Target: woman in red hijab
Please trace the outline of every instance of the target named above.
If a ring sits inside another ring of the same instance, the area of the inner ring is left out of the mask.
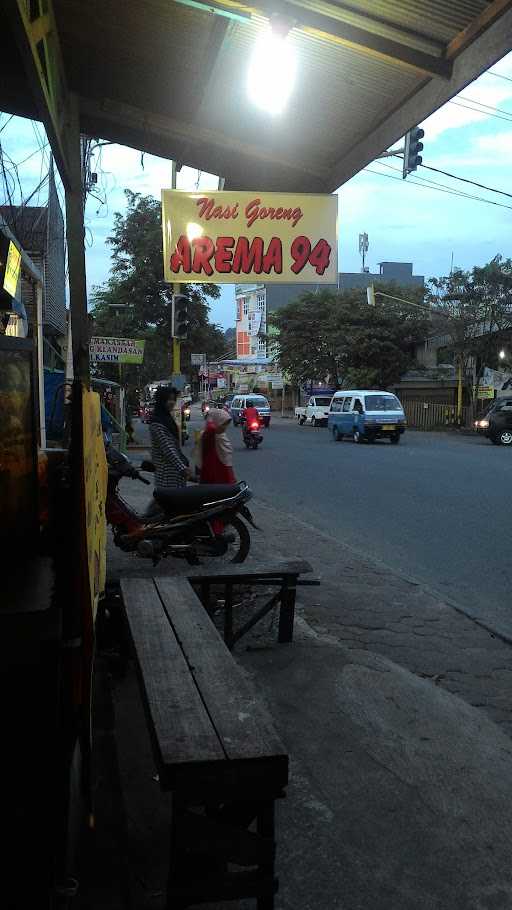
[[[214,408],[209,411],[205,428],[201,435],[201,471],[200,475],[201,483],[220,484],[232,484],[236,483],[233,467],[232,456],[232,445],[225,431],[231,420],[229,413],[224,410]]]

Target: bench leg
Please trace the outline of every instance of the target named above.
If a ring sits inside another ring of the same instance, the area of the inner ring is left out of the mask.
[[[279,643],[288,643],[293,641],[293,632],[295,608],[296,592],[295,583],[291,584],[285,580],[281,592],[281,606],[280,611],[278,639]]]
[[[224,621],[224,641],[230,651],[233,646],[233,585],[227,582],[225,590]]]
[[[170,838],[170,848],[169,869],[167,891],[167,907],[171,910],[184,910],[189,904],[180,900],[170,899],[173,886],[183,876],[186,858],[185,854],[182,848],[181,826],[186,808],[185,804],[173,796],[172,814]]]
[[[269,839],[275,843],[274,801],[272,800],[262,805],[258,812],[257,821],[257,833],[261,836]],[[257,910],[274,910],[274,894],[260,897],[257,900]],[[274,859],[266,863],[260,863],[259,872],[266,873],[275,880],[277,891],[277,881],[274,875]]]

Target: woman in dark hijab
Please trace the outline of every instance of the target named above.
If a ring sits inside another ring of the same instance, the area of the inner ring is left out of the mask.
[[[178,427],[172,415],[172,411],[176,402],[176,390],[170,386],[159,386],[156,391],[154,411],[150,421],[150,432],[152,452],[152,460],[155,467],[155,487],[163,489],[170,488],[184,487],[190,475],[189,464],[188,460],[181,450]]]

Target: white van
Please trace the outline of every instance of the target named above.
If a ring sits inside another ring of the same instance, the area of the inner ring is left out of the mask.
[[[388,438],[392,444],[398,444],[406,426],[406,419],[402,404],[394,394],[380,390],[339,390],[332,398],[328,419],[328,427],[337,442],[345,436],[350,436],[356,443],[371,442],[380,438]]]

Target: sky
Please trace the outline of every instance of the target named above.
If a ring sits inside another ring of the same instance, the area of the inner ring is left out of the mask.
[[[512,199],[455,180],[422,168],[402,181],[400,160],[392,158],[374,162],[339,189],[339,271],[360,271],[359,233],[368,233],[369,251],[366,262],[371,271],[378,271],[379,261],[413,261],[415,273],[427,278],[449,274],[452,264],[465,269],[486,263],[498,253],[511,256]],[[425,129],[423,163],[512,194],[512,52],[421,125]],[[124,187],[160,198],[161,187],[170,187],[171,162],[114,144],[97,150],[92,163],[98,174],[97,198],[89,197],[86,209],[86,262],[89,293],[109,277],[110,251],[106,241],[112,229],[114,212],[125,212]],[[0,140],[4,153],[18,165],[19,185],[12,170],[8,176],[15,203],[19,202],[22,189],[25,200],[33,192],[29,205],[46,204],[47,183],[36,189],[48,170],[49,149],[42,124],[0,113]],[[235,325],[234,286],[223,286],[220,300],[212,301],[210,319],[225,328]],[[217,189],[217,177],[184,167],[178,175],[178,189]],[[488,200],[484,202],[458,195],[451,195],[446,189]],[[443,186],[435,188],[424,181],[432,181]],[[0,179],[0,197],[4,194]],[[60,186],[61,205],[64,197]]]

